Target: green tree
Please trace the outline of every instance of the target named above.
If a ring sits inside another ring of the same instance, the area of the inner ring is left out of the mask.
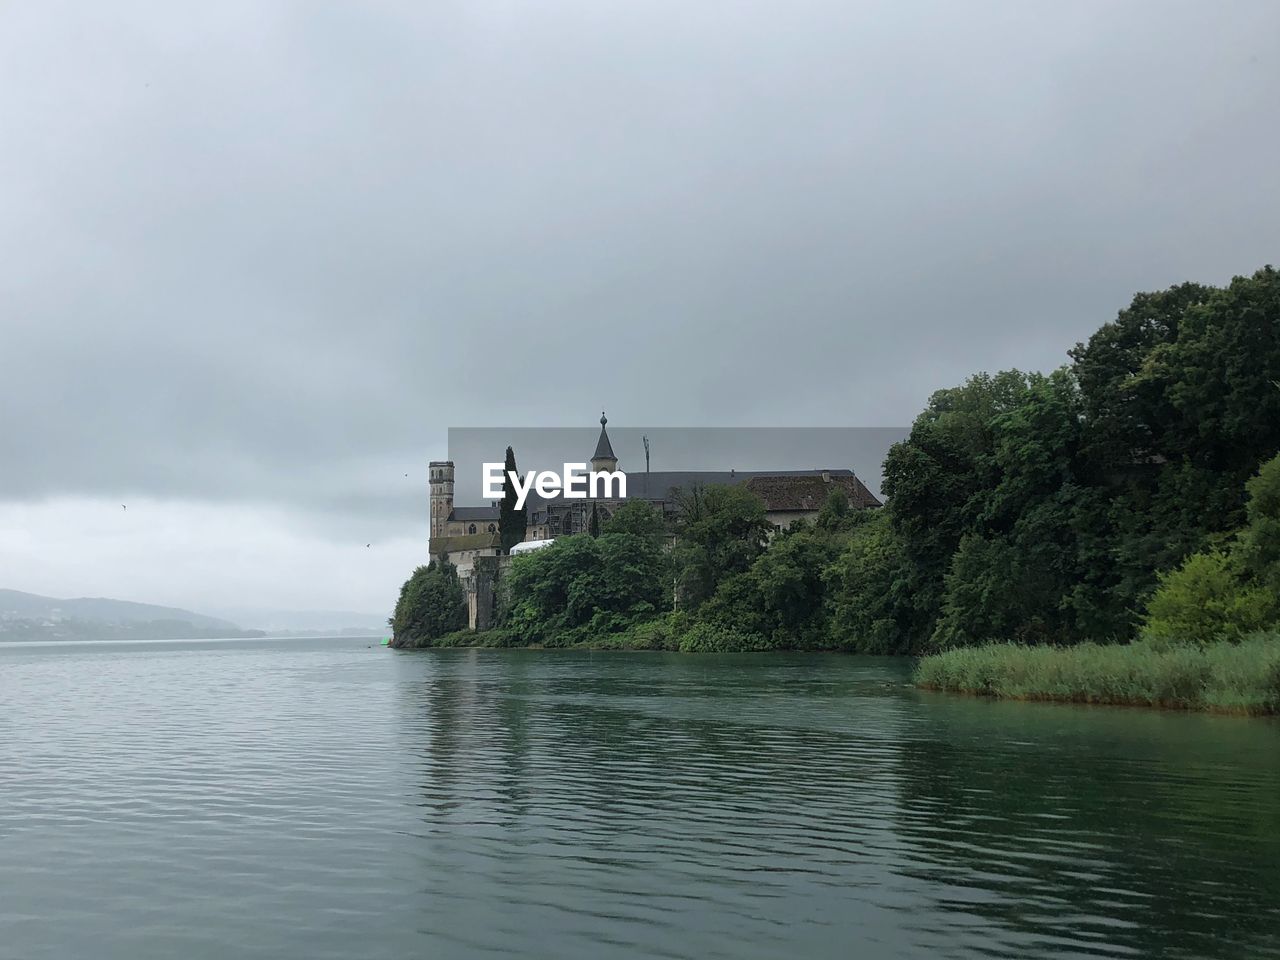
[[[716,485],[707,487],[696,487],[680,495],[676,545],[673,551],[681,603],[696,608],[713,595],[721,582],[731,576],[745,572],[764,550],[770,528],[767,521],[763,501],[741,487]]]
[[[1048,642],[1131,638],[1160,571],[1175,568],[1188,556],[1216,544],[1245,521],[1244,484],[1258,462],[1280,451],[1280,275],[1270,266],[1221,290],[1192,283],[1135,297],[1129,307],[1072,352],[1072,367],[1046,375],[1009,372],[973,377],[960,387],[935,393],[906,440],[892,448],[884,466],[887,513],[904,550],[890,620],[911,636],[932,636],[934,645],[960,645],[1002,639]]]
[[[446,561],[432,561],[427,566],[419,566],[403,585],[391,621],[395,645],[416,644],[426,645],[445,634],[464,628],[467,624],[465,596],[454,566]]]
[[[1246,484],[1248,524],[1222,547],[1191,555],[1177,568],[1160,576],[1158,588],[1149,600],[1143,636],[1159,643],[1183,642],[1206,643],[1216,640],[1236,638],[1253,630],[1276,625],[1280,620],[1280,455],[1269,459]]]
[[[1001,638],[1029,642],[1071,642],[1079,638],[1076,604],[1093,598],[1081,590],[1084,575],[1077,527],[1080,506],[1088,503],[1088,494],[1075,474],[1082,424],[1079,393],[1070,371],[1059,370],[1047,375],[1032,374],[1018,401],[989,421],[990,448],[978,457],[989,482],[970,496],[964,526],[966,530],[945,572],[940,616],[931,641],[934,647],[968,645]]]
[[[861,521],[864,512],[852,510],[847,494],[844,490],[837,487],[831,490],[819,511],[814,524],[820,529],[831,532],[847,529]]]
[[[630,500],[620,506],[603,526],[603,533],[626,533],[635,535],[657,546],[664,545],[668,538],[666,524],[660,511],[644,500]]]
[[[839,541],[827,532],[810,527],[777,537],[755,560],[747,571],[722,579],[716,591],[699,612],[702,620],[765,637],[770,648],[822,649],[831,646],[827,627],[826,582],[823,574],[839,553]]]
[[[1248,525],[1239,537],[1239,554],[1244,571],[1253,581],[1280,597],[1280,455],[1263,464],[1257,475],[1247,482],[1248,503],[1246,510]]]
[[[594,538],[600,536],[601,528],[597,505],[593,500],[589,523],[588,534]]]
[[[1196,283],[1185,283],[1160,292],[1136,294],[1128,307],[1070,352],[1073,371],[1081,387],[1084,414],[1090,425],[1088,457],[1099,471],[1129,473],[1135,465],[1170,456],[1169,442],[1177,425],[1163,385],[1151,376],[1153,357],[1176,341],[1189,313],[1210,298],[1213,289]]]
[[[993,375],[977,374],[959,387],[934,392],[926,409],[917,417],[907,439],[891,448],[884,464],[884,486],[890,523],[904,546],[906,587],[896,595],[904,607],[892,616],[911,636],[926,637],[932,633],[943,604],[944,580],[962,538],[974,530],[973,523],[983,509],[982,498],[996,483],[994,418],[1016,408],[1029,391],[1029,376],[1013,369]]]
[[[558,538],[552,545],[514,558],[504,577],[501,623],[524,643],[562,645],[622,629],[652,616],[666,606],[665,568],[661,550],[641,537],[625,533],[606,533],[598,537],[574,536]]]
[[[892,526],[887,511],[869,512],[867,521],[857,528],[838,556],[824,571],[829,609],[829,629],[832,643],[840,649],[875,654],[918,652],[925,637],[912,634],[911,603],[907,594],[911,581],[904,541]]]
[[[1271,591],[1244,582],[1236,558],[1220,549],[1193,554],[1175,570],[1159,576],[1159,587],[1149,602],[1144,638],[1162,645],[1183,642],[1203,644],[1224,639],[1238,638],[1249,632],[1274,623],[1277,615],[1276,598]]]
[[[502,552],[509,552],[514,545],[523,542],[527,531],[527,512],[525,508],[517,508],[518,496],[511,478],[517,474],[515,456],[512,447],[508,446],[506,450],[504,471],[503,494],[500,506],[499,535]]]
[[[1280,273],[1268,266],[1249,277],[1236,277],[1225,290],[1187,283],[1159,293],[1139,294],[1125,311],[1073,351],[1073,369],[1081,385],[1087,439],[1080,473],[1106,493],[1110,506],[1087,533],[1096,538],[1101,523],[1106,526],[1107,589],[1115,608],[1137,609],[1155,585],[1156,571],[1173,567],[1244,521],[1244,483],[1259,462],[1280,452],[1280,364]]]

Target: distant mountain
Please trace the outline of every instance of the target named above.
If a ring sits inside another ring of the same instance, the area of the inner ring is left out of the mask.
[[[0,588],[0,640],[65,639],[164,639],[260,636],[262,632],[242,630],[235,622],[178,608],[104,598],[54,598]]]
[[[46,597],[7,589],[0,589],[0,619],[70,619],[93,620],[111,623],[133,623],[163,620],[187,622],[199,628],[240,630],[235,622],[182,609],[142,603],[104,598],[83,598],[63,599]]]

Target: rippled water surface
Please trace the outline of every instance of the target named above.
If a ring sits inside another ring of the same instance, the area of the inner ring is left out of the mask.
[[[829,657],[716,657],[480,651],[398,652],[349,640],[0,645],[0,958],[552,958],[1205,957],[1280,957],[1280,724],[1270,721],[950,698],[909,690],[905,662]]]

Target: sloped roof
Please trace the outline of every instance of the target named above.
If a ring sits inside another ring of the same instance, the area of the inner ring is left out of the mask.
[[[834,479],[838,477],[856,479],[849,469],[816,469],[792,471],[676,471],[630,472],[626,474],[628,499],[640,499],[657,500],[670,498],[674,492],[700,486],[745,484],[754,478],[763,477],[821,477],[825,472]]]
[[[828,492],[833,484],[844,486],[852,506],[881,506],[880,502],[848,468],[788,471],[678,471],[626,472],[627,500],[669,500],[680,490],[686,491],[698,486],[749,484],[752,480],[808,480],[824,486]],[[461,521],[495,521],[499,519],[499,508],[491,506],[455,507],[449,519]],[[566,502],[562,494],[548,499],[531,490],[525,503],[531,520],[540,515],[545,516],[546,504]],[[817,507],[770,507],[777,510],[796,509],[819,509],[828,494],[824,491],[819,495],[811,490],[809,496],[818,496]],[[751,489],[768,504],[770,499],[763,493],[764,487]],[[802,488],[796,487],[790,495],[798,499],[804,495]],[[781,503],[786,496],[780,488],[773,495]],[[831,477],[830,485],[821,479],[824,474]],[[768,484],[769,489],[779,488],[777,484]]]
[[[612,449],[606,428],[607,419],[602,413],[601,422],[601,430],[596,449],[592,458],[594,460],[605,459],[616,460],[617,459]]]
[[[485,506],[454,507],[448,519],[456,521],[497,521],[500,516],[500,507],[496,506],[484,505]]]
[[[815,511],[821,508],[833,490],[842,490],[853,508],[878,507],[882,505],[857,477],[849,473],[838,474],[829,471],[825,477],[820,473],[809,475],[779,474],[750,477],[743,486],[762,500],[769,511]]]

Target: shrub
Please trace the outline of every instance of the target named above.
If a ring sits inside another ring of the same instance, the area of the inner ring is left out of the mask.
[[[1185,642],[1204,644],[1223,639],[1235,638],[1276,622],[1276,597],[1269,590],[1244,582],[1234,556],[1216,550],[1192,555],[1179,568],[1160,576],[1158,588],[1148,604],[1143,637],[1154,644],[1166,646],[1172,643]]]
[[[680,637],[678,644],[679,651],[683,653],[712,653],[755,652],[770,649],[769,641],[761,634],[736,630],[719,624],[702,622],[695,624]]]
[[[418,567],[402,587],[392,619],[393,636],[392,645],[397,647],[430,645],[437,639],[466,626],[467,616],[465,598],[454,564],[433,561],[426,566]]]
[[[580,536],[562,537],[546,548],[513,558],[502,587],[501,623],[524,643],[565,646],[580,642],[593,632],[608,633],[623,630],[636,622],[654,617],[668,601],[665,559],[659,546],[631,533],[608,533],[598,537]]]

